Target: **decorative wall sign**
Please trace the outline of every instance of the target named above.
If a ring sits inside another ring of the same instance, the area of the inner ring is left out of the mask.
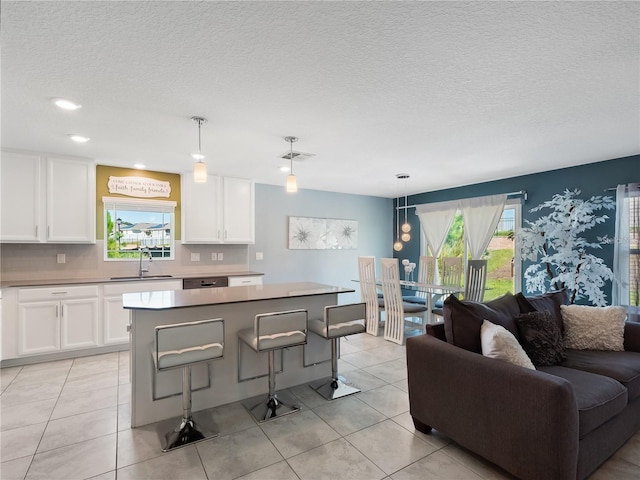
[[[289,216],[289,249],[352,249],[357,248],[358,230],[358,222],[354,220],[335,219],[331,219],[307,217],[299,217]]]
[[[169,181],[161,181],[150,178],[131,176],[123,177],[109,176],[108,185],[109,193],[114,194],[118,194],[141,198],[160,197],[170,197],[171,191],[171,186]]]

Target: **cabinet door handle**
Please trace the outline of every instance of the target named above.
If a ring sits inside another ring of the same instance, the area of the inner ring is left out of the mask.
[[[47,237],[49,240],[50,236],[50,226],[47,226]]]
[[[59,307],[60,306],[56,305],[56,312],[55,314],[56,318],[59,318]]]
[[[61,318],[64,318],[64,305],[62,305],[61,308]]]
[[[217,238],[220,239],[220,230],[218,230],[217,233]]]
[[[129,332],[131,331],[131,324],[127,324],[126,327],[126,331]]]
[[[225,230],[224,234],[224,238],[226,241],[227,237],[227,230]]]
[[[38,227],[36,224],[35,229],[35,236],[37,239],[38,235]]]

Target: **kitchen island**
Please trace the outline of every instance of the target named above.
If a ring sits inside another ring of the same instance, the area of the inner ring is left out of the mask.
[[[258,354],[237,340],[237,331],[252,327],[256,314],[297,309],[307,309],[310,319],[323,317],[324,306],[338,304],[338,294],[355,292],[351,289],[309,282],[292,283],[134,293],[123,294],[123,307],[130,310],[131,343],[131,426],[136,427],[177,416],[181,413],[181,371],[177,370],[155,373],[151,354],[155,326],[217,318],[224,319],[225,334],[224,357],[209,364],[193,366],[193,412],[252,397],[267,392],[267,357],[265,353]],[[324,362],[330,358],[329,342],[309,334],[307,346],[288,349],[277,357],[276,364],[283,367],[282,373],[278,374],[277,383],[279,389],[306,383],[330,375],[330,363]]]

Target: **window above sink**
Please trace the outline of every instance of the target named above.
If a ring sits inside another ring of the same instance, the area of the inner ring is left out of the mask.
[[[174,213],[176,202],[170,201],[128,199],[124,198],[103,197],[105,226],[104,259],[108,261],[140,261],[140,248],[147,249],[154,260],[174,260],[175,218]],[[138,279],[138,277],[129,277],[126,279]],[[144,278],[152,278],[151,275]]]

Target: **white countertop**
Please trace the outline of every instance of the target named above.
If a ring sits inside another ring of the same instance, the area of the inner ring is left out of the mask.
[[[233,272],[192,273],[186,274],[174,274],[166,276],[152,274],[141,278],[133,276],[128,277],[98,278],[77,278],[55,279],[12,280],[9,280],[0,282],[0,288],[19,287],[45,286],[66,285],[100,283],[127,282],[135,282],[149,280],[157,281],[195,278],[239,276],[253,276],[264,275],[263,273],[251,271],[237,271]]]
[[[123,294],[123,305],[125,309],[161,310],[211,305],[249,302],[273,299],[299,297],[330,294],[347,293],[353,293],[354,289],[333,286],[310,282],[297,282],[293,283],[271,284],[201,289],[134,293]]]

